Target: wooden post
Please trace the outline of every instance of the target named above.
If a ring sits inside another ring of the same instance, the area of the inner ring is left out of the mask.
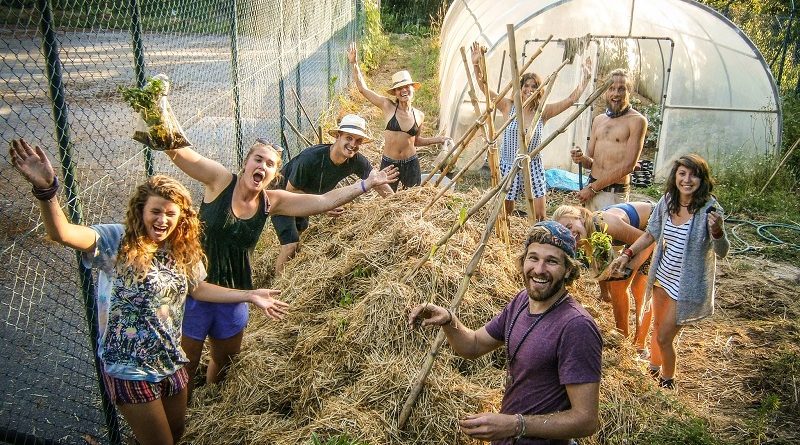
[[[480,242],[467,267],[463,278],[450,304],[450,310],[455,311],[459,305],[467,289],[471,278],[476,270],[493,227],[504,204],[503,202],[511,184],[511,179],[516,175],[520,168],[519,163],[515,163],[507,176],[503,178],[501,187],[492,189],[470,210],[472,214],[485,204],[491,199],[489,195],[495,198],[494,206],[491,211]],[[415,378],[411,391],[402,408],[398,424],[399,429],[403,429],[410,415],[416,401],[432,368],[434,362],[445,339],[444,331],[441,327],[432,346]],[[584,110],[606,90],[611,83],[611,79],[608,79],[601,88],[597,89],[578,110],[568,117],[567,121],[538,147],[532,150],[529,155],[536,155],[559,134],[563,133],[568,125],[572,123]],[[422,260],[403,280],[408,281],[416,272],[426,260]],[[455,226],[456,230],[462,226],[466,219]],[[438,246],[442,246],[447,239],[437,242]],[[451,230],[451,234],[444,237],[449,238],[455,231]],[[435,252],[435,247],[430,251]]]
[[[527,138],[525,132],[526,127],[524,121],[524,110],[522,102],[520,82],[520,73],[518,70],[514,24],[507,24],[507,35],[509,46],[509,57],[514,91],[513,95],[513,99],[516,112],[516,118],[518,129],[518,162],[524,163],[522,180],[523,182],[528,212],[528,220],[532,224],[537,221],[532,191],[530,162],[522,158],[528,150],[527,147]]]
[[[539,47],[532,55],[530,59],[525,63],[521,69],[523,73],[542,52],[544,47],[552,40],[553,36],[551,34]],[[513,87],[513,80],[512,82],[507,83],[503,89],[499,91],[497,97],[491,102],[493,108],[498,104]],[[431,177],[438,172],[445,166],[445,161],[434,166],[427,178],[421,185],[425,185]],[[466,135],[466,133],[453,147],[446,155],[445,159],[448,159],[460,146]],[[486,117],[485,111],[476,121],[476,123],[480,120],[480,126],[484,124]],[[474,123],[472,127],[476,127]]]
[[[495,195],[495,202],[486,225],[479,245],[472,257],[458,288],[449,306],[451,311],[455,311],[458,307],[469,286],[470,281],[480,262],[488,240],[499,213],[503,207],[504,193]],[[415,403],[422,390],[445,338],[444,331],[441,327],[420,369],[415,377],[412,389],[402,408],[398,424],[398,428],[402,430],[411,414]]]
[[[488,149],[487,161],[489,166],[491,182],[492,187],[499,184],[500,178],[498,147],[496,141],[497,137],[495,133],[494,120],[496,106],[495,108],[492,103],[489,86],[489,76],[486,64],[485,53],[485,49],[481,46],[480,51],[479,67],[483,75],[482,90],[486,99],[487,109],[487,122],[486,126]],[[495,228],[497,235],[506,245],[510,245],[510,224],[506,214],[503,210],[499,215]]]

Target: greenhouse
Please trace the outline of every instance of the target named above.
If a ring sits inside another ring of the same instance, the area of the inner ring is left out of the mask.
[[[545,77],[555,70],[565,55],[565,39],[592,34],[589,43],[558,76],[549,101],[565,98],[576,84],[583,59],[590,57],[597,85],[614,68],[624,68],[633,73],[636,80],[632,100],[634,107],[647,116],[651,123],[642,157],[655,162],[656,177],[664,177],[672,160],[687,152],[699,152],[715,166],[732,159],[776,153],[781,144],[781,115],[778,90],[767,64],[758,50],[744,33],[718,12],[694,1],[680,0],[620,0],[609,2],[586,0],[455,0],[445,16],[441,31],[440,86],[441,124],[445,132],[457,139],[477,118],[469,98],[460,47],[469,48],[474,40],[485,46],[490,86],[494,88],[511,80],[507,54],[508,48],[507,24],[513,24],[520,67],[549,36],[554,36],[529,69]],[[602,97],[542,152],[545,168],[578,169],[570,162],[569,149],[574,145],[585,149],[590,129],[591,118],[604,109]],[[546,122],[545,135],[558,128],[570,113],[565,113]]]

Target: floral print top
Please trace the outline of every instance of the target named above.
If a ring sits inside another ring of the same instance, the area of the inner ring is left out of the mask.
[[[201,263],[196,267],[194,277],[188,277],[174,268],[174,261],[166,250],[157,250],[151,267],[144,280],[138,280],[131,271],[118,272],[116,266],[117,255],[125,228],[122,224],[101,224],[90,227],[97,232],[96,250],[92,253],[84,253],[82,259],[84,266],[98,269],[97,303],[100,341],[98,347],[98,354],[108,375],[119,379],[158,382],[178,371],[188,360],[180,345],[181,331],[185,300],[189,291],[205,278],[205,269]]]

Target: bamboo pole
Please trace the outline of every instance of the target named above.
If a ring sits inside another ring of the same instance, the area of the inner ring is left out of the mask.
[[[532,55],[530,59],[525,63],[521,69],[523,73],[542,52],[544,47],[552,40],[553,35],[550,35],[539,47]],[[509,81],[500,92],[499,90],[497,97],[492,102],[492,107],[495,107],[513,87],[513,81]],[[430,178],[444,167],[444,162],[439,162],[431,171],[427,177]],[[463,135],[462,137],[445,156],[445,160],[449,158],[456,150],[464,139]],[[479,120],[482,126],[486,117],[484,112],[476,121],[476,124]],[[421,184],[425,185],[426,181]]]
[[[425,186],[432,176],[438,172],[448,163],[451,156],[455,153],[457,149],[461,147],[466,139],[471,139],[474,134],[482,123],[486,116],[481,116],[453,146],[447,153],[442,161],[439,162],[431,171],[426,178],[422,181],[421,186]]]
[[[486,225],[481,240],[466,269],[463,277],[449,307],[451,311],[455,311],[461,303],[463,297],[468,289],[471,279],[478,267],[498,214],[503,206],[503,200],[504,194],[497,194],[493,208]],[[411,391],[402,408],[398,424],[398,428],[402,430],[411,414],[415,403],[422,390],[445,338],[444,330],[440,327],[438,334],[425,358],[422,366],[415,377]]]
[[[502,180],[502,187],[498,190],[493,188],[495,202],[486,224],[481,240],[466,269],[465,274],[451,302],[449,309],[455,312],[466,292],[470,281],[479,263],[492,230],[503,205],[504,197],[510,187],[511,180],[520,168],[519,163],[515,163],[510,173]],[[415,377],[411,391],[402,408],[398,424],[399,429],[403,429],[410,415],[416,401],[432,368],[441,346],[445,339],[444,329],[441,327],[420,369]],[[566,123],[554,135],[562,133],[570,123],[598,97],[612,83],[610,78],[587,99],[587,103],[582,106],[580,112],[572,114]],[[552,136],[544,143],[530,152],[528,156],[537,154],[550,142],[556,137]]]
[[[516,117],[518,129],[518,156],[523,156],[527,149],[527,139],[525,131],[524,110],[522,106],[522,102],[520,80],[520,74],[518,70],[517,61],[516,44],[514,28],[514,24],[507,24],[507,36],[509,47],[509,58],[511,69],[514,90],[513,95],[513,100],[516,111]],[[528,219],[531,224],[535,223],[537,219],[533,196],[531,180],[531,170],[529,161],[524,163],[523,170],[523,177],[522,177],[528,213]]]
[[[321,130],[317,134],[316,130],[318,127],[311,119],[305,109],[297,93],[293,87],[291,90],[292,91],[301,110],[304,115],[308,121],[312,129],[314,129],[317,137],[320,144],[322,143],[322,135]]]
[[[763,194],[769,184],[773,179],[776,175],[779,170],[784,164],[788,159],[791,154],[800,143],[800,139],[798,139],[788,151],[768,180],[761,189],[760,193]]]
[[[425,256],[419,260],[415,267],[404,276],[403,282],[408,282],[438,249],[442,246],[465,224],[467,220],[483,207],[492,197],[498,193],[507,194],[512,179],[519,171],[520,167],[520,163],[516,162],[512,167],[511,171],[503,177],[499,185],[486,191],[482,196],[477,203],[472,206],[466,214],[464,218],[460,218],[448,232],[448,233],[442,236]],[[538,154],[573,122],[587,108],[611,85],[613,79],[609,78],[588,97],[585,103],[578,107],[562,124],[559,128],[550,135],[537,147],[526,153],[527,156],[531,157]],[[493,220],[490,224],[494,224]]]
[[[549,95],[550,87],[554,84],[554,80],[559,71],[567,64],[563,62],[560,67],[544,80],[537,90],[523,103],[523,107],[527,107],[533,100],[536,94],[538,94],[543,88],[548,88],[544,95],[542,103],[543,103]],[[450,183],[443,187],[425,208],[423,209],[422,214],[423,214],[448,190],[454,186],[463,174],[476,159],[473,156],[461,172],[452,178]],[[514,121],[511,119],[507,119],[501,127],[494,135],[493,139],[487,142],[487,144],[478,152],[483,152],[491,145],[496,144],[497,140],[510,123]]]
[[[485,48],[480,47],[479,68],[483,74],[483,79],[481,83],[482,90],[486,99],[487,109],[487,122],[486,126],[487,140],[487,150],[480,150],[481,154],[488,150],[487,161],[489,165],[491,186],[496,186],[500,182],[499,159],[495,128],[494,124],[495,108],[491,106],[491,99],[489,85],[489,76],[486,64]],[[495,231],[500,239],[507,245],[510,245],[510,223],[505,212],[501,212],[495,226]],[[471,159],[469,163],[461,171],[466,171],[476,159]],[[494,141],[488,145],[489,140]]]
[[[477,212],[488,202],[493,198],[506,182],[505,177],[502,183],[497,186],[487,190],[477,202],[467,211],[465,215],[461,216],[446,234],[441,237],[432,247],[426,255],[418,261],[414,268],[405,275],[402,282],[408,282],[417,272],[435,253],[443,245],[465,224],[467,220]]]
[[[307,145],[308,146],[310,146],[315,145],[299,131],[285,115],[282,115],[283,118],[297,136],[303,140]]]

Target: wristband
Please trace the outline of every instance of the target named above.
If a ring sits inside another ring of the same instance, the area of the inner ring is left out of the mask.
[[[515,437],[515,439],[519,439],[524,436],[525,432],[525,423],[524,418],[522,414],[516,414],[517,422],[517,433]]]
[[[367,192],[367,189],[365,184],[365,180],[363,179],[361,179],[360,184],[362,192],[365,193]]]
[[[36,199],[43,201],[48,201],[54,197],[57,193],[60,185],[57,176],[54,176],[53,182],[51,186],[46,188],[40,188],[33,186],[32,189],[32,193]]]
[[[454,317],[452,311],[448,308],[446,308],[446,310],[449,316],[449,319],[447,323],[445,323],[445,325],[449,325],[448,324],[454,327]]]
[[[587,185],[587,188],[592,191],[596,196],[599,192],[592,188],[591,185]]]
[[[624,249],[623,248],[622,255],[629,257],[627,258],[630,259],[634,256],[634,255],[632,250],[628,247]]]

